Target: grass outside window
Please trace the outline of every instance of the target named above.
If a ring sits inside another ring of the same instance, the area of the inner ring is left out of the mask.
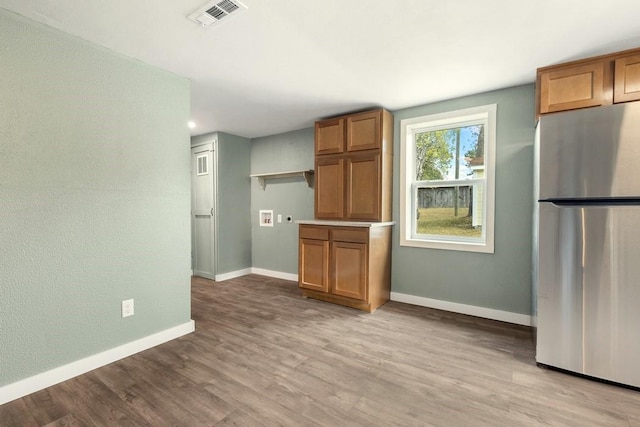
[[[482,228],[472,226],[472,218],[469,214],[469,208],[458,208],[458,216],[455,216],[454,208],[422,208],[418,209],[417,228],[417,233],[427,235],[449,236],[479,238],[482,236]]]

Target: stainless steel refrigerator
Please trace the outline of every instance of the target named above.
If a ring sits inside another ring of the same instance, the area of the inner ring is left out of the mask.
[[[552,114],[541,117],[536,140],[536,189],[538,201],[534,230],[536,237],[534,247],[534,289],[537,294],[537,328],[536,359],[538,363],[640,388],[640,102],[635,102]]]

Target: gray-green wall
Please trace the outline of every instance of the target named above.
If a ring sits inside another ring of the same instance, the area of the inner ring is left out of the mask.
[[[400,120],[425,115],[489,104],[497,104],[497,130],[495,206],[495,254],[488,254],[404,247],[399,246],[398,226],[394,228],[392,266],[392,291],[399,293],[523,314],[530,314],[531,303],[532,181],[534,126],[534,85],[525,85],[432,104],[394,111],[394,180],[393,217],[397,220],[399,216],[399,184]]]
[[[313,205],[314,192],[301,177],[269,180],[264,191],[260,186],[256,177],[251,180],[252,267],[297,275],[298,250],[297,227],[294,220],[305,219],[313,219],[314,213]],[[277,135],[253,139],[251,147],[251,174],[268,173],[310,169],[314,169],[314,128],[300,130]],[[280,213],[283,217],[283,223],[274,223],[274,227],[260,227],[258,217],[260,209],[274,210],[274,219]],[[287,224],[285,216],[292,215],[294,222]]]
[[[218,231],[218,269],[215,274],[232,272],[248,268],[252,266],[251,249],[250,202],[250,163],[251,143],[249,139],[220,132],[218,132],[218,218],[219,222]]]
[[[0,387],[5,385],[190,321],[190,222],[189,135],[186,125],[189,115],[189,81],[95,46],[0,9]],[[135,298],[135,316],[121,319],[121,300]]]
[[[394,111],[394,179],[393,218],[397,221],[399,217],[399,131],[401,119],[494,103],[498,105],[497,118],[495,253],[489,254],[403,247],[399,246],[398,224],[394,228],[392,270],[392,292],[528,315],[531,309],[531,265],[532,181],[534,126],[534,85],[525,85],[461,98]],[[295,219],[313,219],[313,191],[299,180],[268,181],[266,191],[261,190],[255,178],[251,184],[252,262],[253,267],[293,274],[297,272],[297,228],[284,223],[276,223],[274,228],[260,227],[257,219],[259,209],[273,209],[275,214],[293,214]],[[313,128],[251,140],[251,173],[313,168]]]

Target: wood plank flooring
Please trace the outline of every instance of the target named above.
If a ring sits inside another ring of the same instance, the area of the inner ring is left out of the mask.
[[[253,275],[223,282],[194,278],[192,282],[192,316],[196,323],[196,332],[15,401],[0,406],[0,426],[151,425],[274,426],[640,426],[640,392],[539,368],[535,364],[531,332],[528,328],[393,302],[389,302],[373,314],[301,297],[296,283]]]

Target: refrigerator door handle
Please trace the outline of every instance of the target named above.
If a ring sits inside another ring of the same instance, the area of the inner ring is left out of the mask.
[[[627,206],[640,206],[640,198],[595,198],[587,199],[589,198],[581,199],[555,199],[551,198],[549,199],[542,199],[538,201],[541,203],[549,203],[557,207],[575,208],[588,207],[604,207]]]

